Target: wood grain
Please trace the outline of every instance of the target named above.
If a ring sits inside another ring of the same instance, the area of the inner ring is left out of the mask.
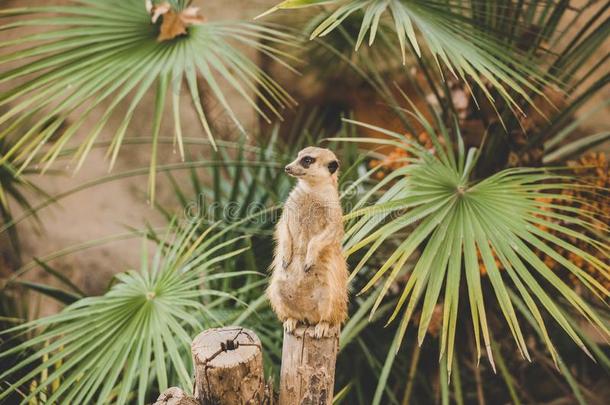
[[[332,405],[333,396],[336,358],[339,345],[339,328],[332,329],[329,337],[317,338],[313,336],[313,327],[300,326],[292,333],[284,333],[281,371],[279,404],[284,405]]]
[[[266,389],[264,377],[261,342],[254,332],[240,327],[226,327],[206,330],[197,336],[192,343],[192,352],[195,368],[195,397],[204,405],[258,405],[264,403]]]

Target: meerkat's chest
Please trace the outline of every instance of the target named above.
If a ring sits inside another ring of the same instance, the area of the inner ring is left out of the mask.
[[[306,199],[300,198],[287,201],[286,208],[284,212],[285,218],[294,229],[302,235],[308,235],[315,234],[321,231],[328,222],[331,215],[333,214],[332,207],[327,203],[313,199]]]

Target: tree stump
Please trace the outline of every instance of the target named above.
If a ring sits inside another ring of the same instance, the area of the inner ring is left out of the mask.
[[[265,395],[265,386],[261,342],[254,332],[240,327],[227,327],[206,330],[197,336],[192,343],[192,352],[195,369],[195,397],[204,405],[258,405],[263,403]]]
[[[313,327],[300,326],[292,333],[284,333],[281,372],[279,405],[331,405],[333,398],[335,366],[339,343],[339,327],[332,329],[329,337],[317,339],[313,335]]]
[[[182,389],[175,387],[171,387],[159,395],[156,402],[152,405],[199,405],[199,403],[196,399],[192,397],[187,395]]]

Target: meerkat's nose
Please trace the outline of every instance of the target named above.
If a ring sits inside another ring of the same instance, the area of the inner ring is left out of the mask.
[[[286,166],[285,167],[285,172],[287,173],[291,173],[291,169],[289,165],[288,165]]]

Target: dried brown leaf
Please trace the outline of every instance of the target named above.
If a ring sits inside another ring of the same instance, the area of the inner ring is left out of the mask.
[[[175,11],[167,1],[160,4],[154,5],[151,0],[146,0],[146,8],[151,17],[152,23],[155,23],[162,17],[159,35],[157,41],[165,41],[173,39],[178,36],[187,34],[187,27],[196,24],[201,24],[205,22],[205,17],[199,14],[199,7],[188,7],[180,12]]]
[[[163,41],[170,40],[180,35],[183,35],[187,33],[186,26],[181,19],[179,14],[177,14],[171,10],[165,14],[164,14],[162,23],[160,28],[160,32],[157,41]]]

